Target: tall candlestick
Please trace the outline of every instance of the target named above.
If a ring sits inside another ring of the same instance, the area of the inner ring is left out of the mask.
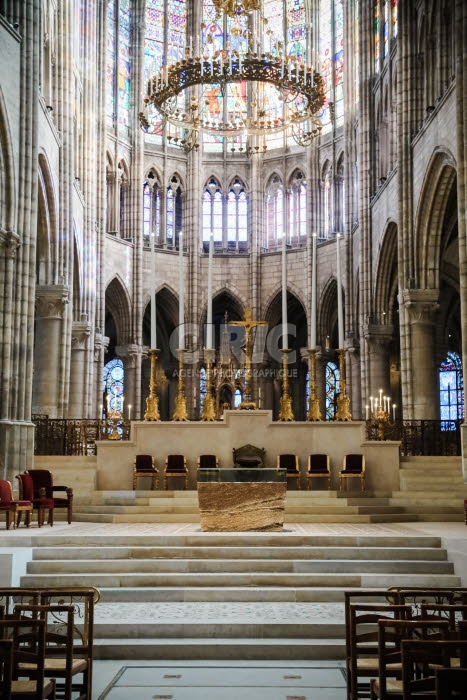
[[[284,231],[282,242],[282,347],[285,351],[288,347],[287,324],[287,288],[286,265],[286,236]]]
[[[312,278],[311,301],[311,324],[310,349],[314,350],[316,346],[316,328],[317,306],[317,299],[316,295],[317,289],[316,254],[317,234],[313,233],[312,237],[313,241],[312,250]]]
[[[382,394],[383,390],[381,388],[379,391],[379,405],[382,409]]]
[[[128,408],[128,421],[132,420],[131,419],[131,409],[132,407],[129,403]]]
[[[184,322],[184,283],[183,250],[183,235],[181,230],[179,233],[179,348],[180,350],[184,349],[184,328],[183,330]]]
[[[344,345],[344,324],[343,313],[342,290],[341,276],[340,253],[340,235],[338,234],[336,238],[337,262],[337,290],[338,312],[338,344],[340,349],[343,349]]]
[[[213,349],[212,340],[212,277],[213,255],[213,248],[214,244],[212,232],[210,236],[209,247],[208,274],[208,295],[207,318],[207,334],[206,349],[210,350]]]
[[[151,306],[150,310],[151,314],[150,337],[151,341],[151,349],[157,349],[156,314],[156,281],[155,258],[155,231],[152,231],[153,194],[153,189],[151,185],[149,189],[151,198],[150,211],[150,251],[151,249],[150,263],[151,267],[150,272],[150,282],[151,288],[150,292]]]
[[[394,404],[392,405],[393,413],[393,421],[395,421],[396,417],[396,404]]]
[[[369,407],[367,404],[365,407],[366,416],[366,420],[369,420]]]

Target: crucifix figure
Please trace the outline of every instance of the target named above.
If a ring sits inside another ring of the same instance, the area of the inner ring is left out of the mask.
[[[251,396],[251,366],[252,344],[252,330],[258,326],[268,325],[266,321],[252,321],[251,308],[247,307],[245,311],[245,321],[230,321],[229,325],[234,326],[242,326],[245,330],[245,353],[246,357],[245,388],[245,392],[244,399],[237,408],[247,410],[255,410],[257,407]]]

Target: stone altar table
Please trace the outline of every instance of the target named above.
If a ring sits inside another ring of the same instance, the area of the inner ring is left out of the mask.
[[[203,531],[222,531],[279,530],[283,528],[287,479],[286,469],[255,468],[251,469],[239,468],[222,468],[220,469],[197,469],[197,485],[201,526]]]

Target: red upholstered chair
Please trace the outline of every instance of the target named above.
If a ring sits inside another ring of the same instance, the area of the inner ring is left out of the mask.
[[[348,478],[359,478],[361,482],[361,490],[364,491],[365,485],[365,456],[362,454],[348,454],[344,456],[343,463],[343,468],[340,472],[339,477],[339,488],[341,491],[344,480]]]
[[[168,477],[182,477],[184,480],[185,489],[187,489],[188,475],[188,471],[186,465],[186,458],[182,455],[168,455],[165,461],[164,484],[166,490],[168,487]]]
[[[33,480],[35,497],[39,497],[39,490],[44,488],[46,498],[53,499],[54,508],[67,508],[67,518],[68,524],[71,524],[72,518],[73,494],[73,489],[64,485],[53,485],[53,475],[49,470],[39,469],[32,469],[27,471],[31,476]],[[63,492],[62,496],[54,495],[58,492]]]
[[[211,469],[218,468],[219,464],[218,456],[211,454],[205,454],[198,457],[198,467],[204,469]]]
[[[33,480],[30,474],[26,472],[16,476],[19,482],[19,489],[20,499],[23,500],[32,501],[33,509],[38,511],[38,526],[41,527],[44,521],[45,510],[49,510],[48,519],[48,524],[53,527],[54,503],[53,498],[47,498],[45,495],[45,489],[40,489],[38,497],[35,496]]]
[[[277,469],[287,469],[287,479],[291,478],[295,478],[297,481],[297,486],[299,490],[301,488],[300,481],[300,475],[298,457],[297,455],[289,454],[282,454],[277,456]]]
[[[157,489],[158,475],[158,471],[155,466],[155,461],[153,455],[140,454],[134,456],[133,463],[133,490],[136,490],[137,480],[138,477],[151,477],[151,490]]]
[[[326,478],[327,480],[328,490],[331,486],[330,457],[326,454],[310,454],[308,457],[307,484],[308,490],[310,487],[311,478]]]
[[[0,480],[0,511],[6,513],[6,529],[9,529],[12,519],[13,521],[14,529],[19,525],[23,511],[26,513],[25,520],[26,526],[29,527],[31,522],[31,517],[33,506],[31,502],[27,500],[14,500],[13,497],[11,482],[4,480]]]

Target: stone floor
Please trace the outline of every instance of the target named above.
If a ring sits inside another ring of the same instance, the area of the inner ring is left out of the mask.
[[[103,661],[94,663],[94,687],[93,700],[238,700],[240,693],[243,700],[345,700],[346,692],[343,662],[331,661],[270,662],[200,661],[171,661],[126,662]]]

